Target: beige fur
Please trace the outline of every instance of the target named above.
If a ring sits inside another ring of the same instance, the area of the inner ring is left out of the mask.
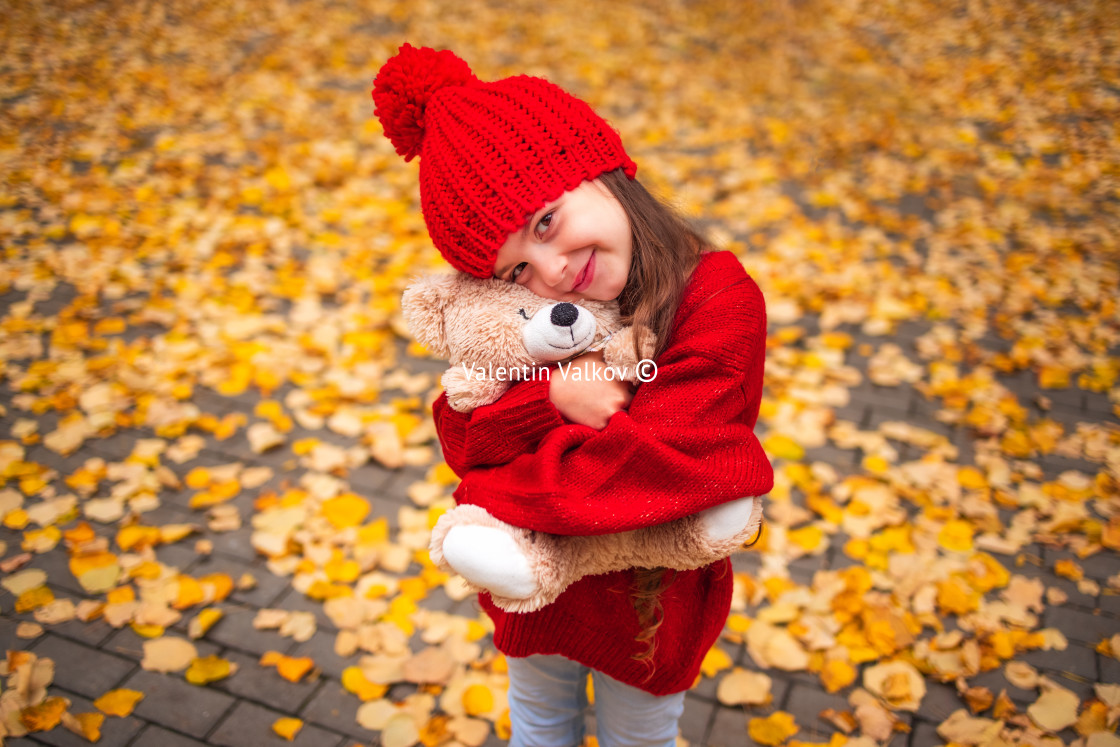
[[[573,582],[585,576],[638,567],[662,567],[684,570],[699,568],[728,556],[756,535],[762,519],[762,500],[756,499],[745,524],[722,533],[724,537],[718,540],[705,533],[699,514],[640,530],[595,536],[558,536],[515,527],[499,520],[478,506],[462,505],[444,514],[433,529],[430,550],[432,561],[445,570],[454,571],[446,562],[441,548],[448,532],[457,525],[489,526],[508,533],[527,560],[537,583],[537,592],[522,600],[492,596],[497,606],[512,612],[529,612],[551,603]],[[452,364],[442,380],[452,408],[465,412],[497,400],[511,384],[464,373],[462,365],[500,368],[538,365],[526,352],[522,334],[526,321],[551,302],[515,284],[495,279],[483,280],[462,274],[424,277],[408,287],[401,301],[408,327],[419,342]],[[634,369],[633,329],[622,327],[616,303],[581,302],[598,323],[598,337],[612,336],[603,353],[608,365]],[[650,334],[642,331],[642,353],[649,354],[653,346]],[[474,579],[466,580],[477,589],[485,588]]]

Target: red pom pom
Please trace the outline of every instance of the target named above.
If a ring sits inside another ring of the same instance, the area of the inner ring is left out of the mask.
[[[441,88],[468,84],[476,80],[467,63],[450,51],[439,51],[425,47],[417,48],[405,43],[396,54],[385,63],[375,78],[372,94],[375,105],[375,114],[380,120],[385,133],[399,154],[409,161],[419,154],[423,138],[425,109],[432,95]]]

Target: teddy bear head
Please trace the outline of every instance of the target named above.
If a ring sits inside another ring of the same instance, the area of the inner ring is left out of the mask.
[[[618,330],[621,325],[617,302],[581,301],[577,304],[544,299],[518,284],[498,279],[480,279],[461,273],[432,275],[419,278],[404,291],[401,303],[404,318],[413,337],[435,355],[447,359],[452,367],[442,380],[454,407],[458,401],[466,406],[460,391],[465,385],[477,394],[472,401],[492,401],[497,397],[484,384],[481,371],[508,370],[545,365],[572,357]]]

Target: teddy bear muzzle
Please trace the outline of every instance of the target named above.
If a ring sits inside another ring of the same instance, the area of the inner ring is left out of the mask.
[[[556,362],[570,357],[589,347],[596,340],[597,326],[594,316],[586,309],[568,302],[546,305],[537,311],[523,327],[523,341],[528,355],[540,362]]]

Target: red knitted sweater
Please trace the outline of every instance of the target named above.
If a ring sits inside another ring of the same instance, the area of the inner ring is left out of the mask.
[[[555,534],[605,534],[663,523],[739,497],[763,495],[772,488],[773,470],[753,432],[762,393],[766,319],[763,296],[733,253],[707,252],[690,279],[674,321],[670,344],[659,357],[656,378],[639,386],[627,411],[617,412],[602,431],[565,421],[549,400],[547,380],[518,382],[497,402],[464,415],[449,408],[444,395],[435,403],[434,414],[445,461],[463,479],[454,496],[459,503],[479,504],[496,517],[517,526]],[[479,599],[495,624],[495,646],[508,655],[561,654],[657,696],[691,688],[704,656],[720,634],[728,614],[733,582],[729,560],[694,571],[674,573],[671,585],[660,595],[665,618],[657,633],[653,671],[631,657],[645,648],[634,640],[640,629],[629,595],[633,570],[584,578],[567,589],[554,603],[532,614],[507,613],[495,607],[485,593]]]

